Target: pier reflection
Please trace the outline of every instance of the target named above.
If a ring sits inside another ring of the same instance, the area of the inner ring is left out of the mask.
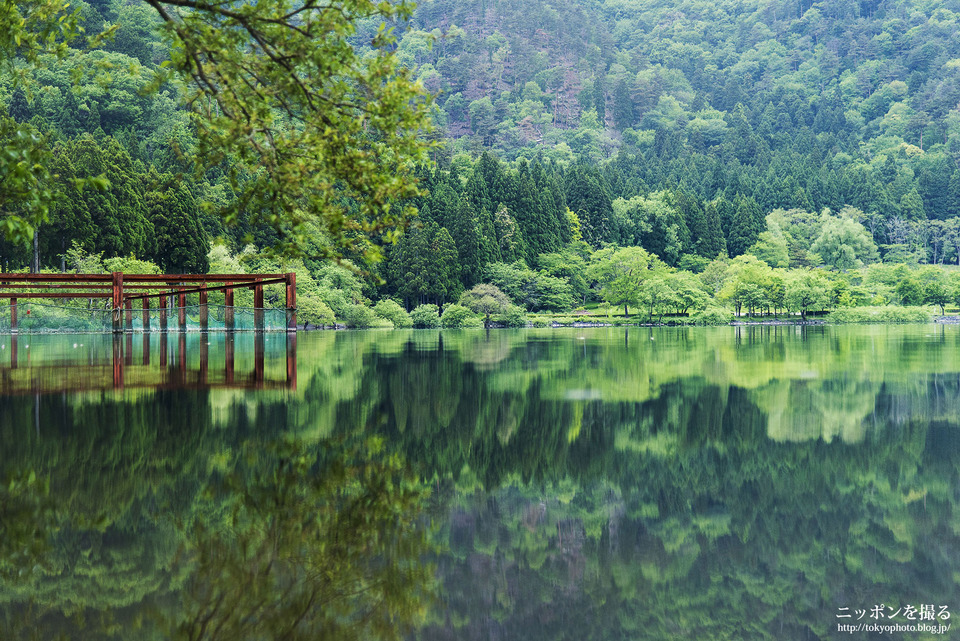
[[[262,333],[153,332],[143,334],[27,336],[9,335],[0,340],[0,393],[7,395],[68,392],[139,388],[187,389],[237,388],[242,389],[297,389],[297,334],[292,332],[266,335]]]

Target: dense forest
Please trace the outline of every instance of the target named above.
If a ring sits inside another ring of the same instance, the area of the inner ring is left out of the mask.
[[[7,107],[0,130],[8,139],[29,129],[51,154],[51,190],[57,197],[32,246],[6,240],[0,247],[2,267],[64,270],[116,257],[137,256],[165,272],[203,272],[227,261],[233,269],[296,269],[306,280],[303,321],[369,326],[371,302],[392,300],[409,311],[426,303],[442,311],[479,284],[494,285],[510,299],[494,310],[567,311],[602,300],[611,306],[681,314],[718,306],[754,313],[819,310],[855,305],[951,303],[957,288],[942,270],[917,271],[916,266],[960,264],[960,46],[957,1],[808,2],[804,0],[735,2],[594,1],[434,0],[422,2],[408,20],[395,19],[392,57],[432,94],[432,160],[415,171],[422,193],[406,202],[420,211],[394,245],[392,234],[373,235],[383,249],[380,261],[347,247],[342,267],[329,265],[328,236],[320,228],[304,235],[301,259],[266,260],[258,251],[276,245],[278,232],[245,204],[245,188],[259,179],[232,171],[231,157],[198,173],[192,169],[198,146],[196,123],[184,106],[190,87],[159,73],[170,56],[155,11],[137,2],[79,1],[79,14],[89,34],[116,24],[108,38],[77,38],[65,56],[22,68],[24,79],[0,78],[0,96]],[[361,50],[377,38],[379,19],[358,20],[351,41]],[[793,282],[813,288],[816,295],[786,294]],[[103,179],[99,189],[73,187],[83,180]],[[483,315],[477,294],[463,305]]]

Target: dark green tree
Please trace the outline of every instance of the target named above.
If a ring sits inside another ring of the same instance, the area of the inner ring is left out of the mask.
[[[473,203],[462,197],[458,202],[455,221],[450,229],[450,234],[458,251],[461,282],[467,287],[479,282],[484,263],[481,253],[481,237],[478,218]]]
[[[145,194],[147,220],[153,225],[154,243],[151,259],[167,273],[206,273],[209,267],[207,256],[210,246],[205,230],[201,224],[198,209],[195,201],[182,182],[174,180],[170,175],[156,176],[153,188]]]
[[[626,79],[620,77],[615,84],[613,94],[613,116],[614,126],[621,131],[629,127],[632,127],[634,123],[634,109],[633,100]]]
[[[695,251],[700,255],[706,258],[715,258],[721,253],[726,251],[726,243],[724,238],[718,204],[712,201],[704,205],[704,235],[698,238],[694,237],[695,246]]]
[[[428,270],[429,294],[441,305],[458,297],[463,288],[460,281],[459,256],[455,242],[446,228],[438,228],[434,234],[430,246],[430,263]]]
[[[582,239],[595,248],[605,243],[613,241],[615,236],[612,221],[613,213],[611,199],[602,176],[595,168],[580,163],[570,171],[567,177],[566,200],[570,209],[576,213],[580,220]]]
[[[731,223],[731,227],[727,241],[727,248],[731,257],[736,257],[746,252],[756,241],[763,228],[759,221],[762,216],[759,208],[751,197],[741,197],[739,201]]]

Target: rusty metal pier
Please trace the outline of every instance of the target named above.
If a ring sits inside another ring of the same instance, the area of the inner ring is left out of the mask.
[[[235,332],[234,290],[249,289],[253,291],[254,331],[264,332],[264,286],[283,285],[285,290],[285,327],[288,332],[296,332],[296,273],[270,274],[209,274],[201,275],[173,274],[129,274],[114,272],[109,274],[48,274],[0,273],[0,300],[10,299],[10,332],[18,332],[18,301],[38,299],[111,299],[112,331],[116,333],[132,332],[134,314],[142,314],[144,332],[150,332],[151,301],[156,300],[160,331],[187,329],[186,295],[199,294],[200,332],[209,330],[208,293],[224,292],[224,331]],[[134,309],[134,301],[140,301],[139,309]]]

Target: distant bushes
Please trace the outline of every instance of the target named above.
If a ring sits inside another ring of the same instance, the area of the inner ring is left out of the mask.
[[[733,313],[730,309],[714,306],[710,306],[702,310],[696,312],[689,317],[691,323],[697,325],[709,326],[710,325],[723,325],[728,324],[733,321]]]
[[[516,306],[510,306],[506,311],[493,320],[504,327],[519,328],[527,326],[527,316],[525,311],[522,307]]]
[[[419,306],[412,311],[410,315],[414,328],[425,329],[431,329],[440,327],[440,320],[439,309],[437,305],[429,304],[425,304]]]
[[[364,305],[355,304],[346,306],[341,317],[347,327],[357,329],[382,328],[388,328],[393,329],[393,322],[377,316],[371,308]]]
[[[827,322],[840,324],[861,323],[924,323],[932,321],[932,314],[926,309],[918,307],[891,306],[877,307],[858,307],[838,309],[827,316]]]
[[[403,307],[394,301],[387,299],[377,303],[373,308],[374,313],[381,318],[390,321],[394,328],[399,329],[413,327],[413,321],[410,316]]]
[[[318,297],[303,297],[298,301],[297,318],[298,322],[304,324],[305,329],[308,324],[318,327],[332,327],[336,325],[335,315],[331,308]]]
[[[483,327],[483,322],[478,315],[469,309],[460,305],[453,304],[446,307],[440,319],[440,326],[446,329],[455,329],[476,328]]]

